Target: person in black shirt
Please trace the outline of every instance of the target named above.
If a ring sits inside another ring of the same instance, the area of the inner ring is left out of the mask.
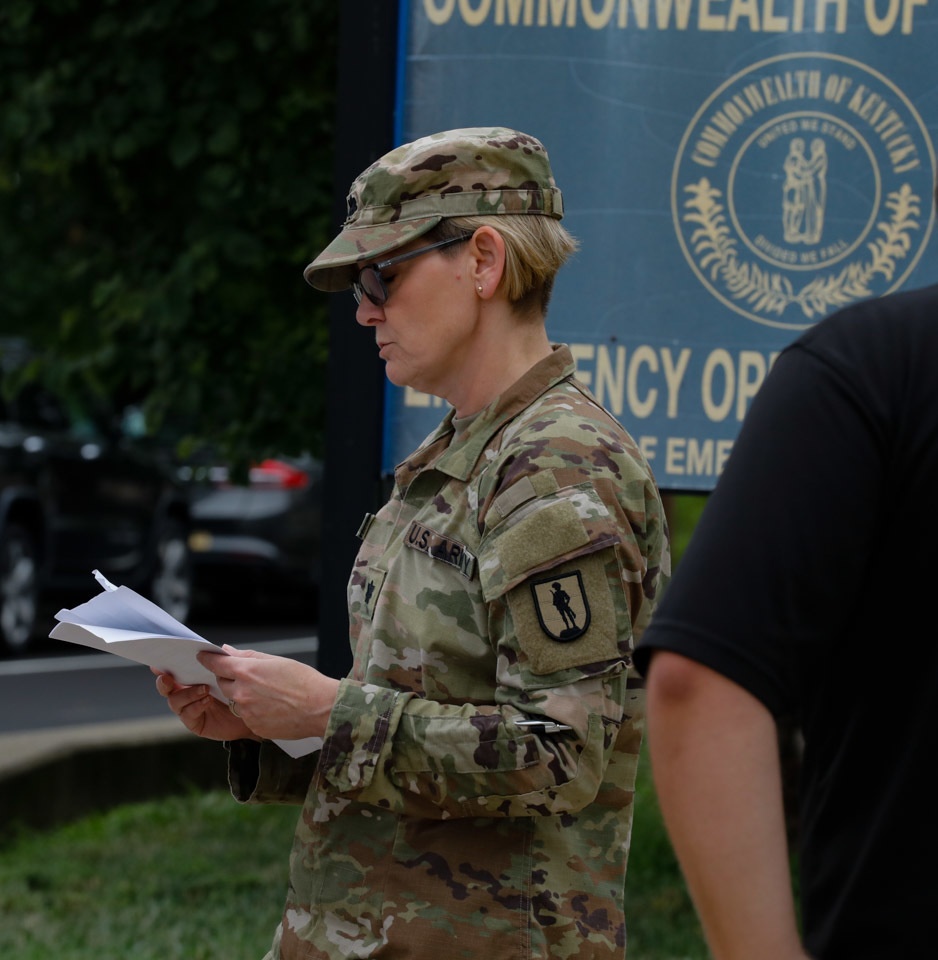
[[[938,947],[938,837],[932,766],[938,754],[938,655],[934,605],[938,572],[938,285],[855,303],[819,323],[782,352],[756,398],[678,569],[635,656],[647,679],[649,746],[660,806],[716,960],[841,960],[889,960],[934,955]],[[799,832],[800,932],[790,882],[776,730],[780,718],[794,718],[804,735]]]

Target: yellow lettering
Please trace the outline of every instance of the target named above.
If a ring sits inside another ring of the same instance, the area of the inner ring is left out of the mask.
[[[686,470],[689,475],[712,475],[714,471],[714,441],[706,440],[701,443],[694,438],[689,438],[687,444],[687,459]]]
[[[701,385],[701,395],[704,411],[710,420],[719,422],[726,418],[733,406],[733,396],[735,389],[735,375],[731,356],[726,349],[718,349],[710,353],[705,363]],[[724,383],[723,395],[718,401],[714,395],[714,381],[719,371],[722,371]]]
[[[872,124],[875,122],[884,107],[881,97],[877,94],[871,92],[866,98],[861,107],[856,111],[858,115]]]
[[[879,95],[868,90],[864,85],[859,85],[847,103],[848,109],[867,122],[880,138],[889,154],[894,173],[903,173],[919,167],[920,161],[913,139],[906,131],[906,125],[898,113]]]
[[[686,347],[681,350],[676,363],[675,362],[670,348],[663,348],[661,354],[668,394],[667,411],[668,418],[676,418],[678,413],[678,395],[691,355],[691,349]]]
[[[887,0],[888,8],[884,16],[880,16],[877,12],[878,0],[866,0],[865,6],[866,18],[869,28],[874,35],[883,36],[890,32],[894,27],[899,15],[902,0]]]
[[[929,0],[905,0],[904,5],[901,30],[902,34],[911,34],[913,31],[913,12],[915,6],[925,6]]]
[[[455,0],[443,0],[439,4],[434,0],[424,0],[423,4],[425,13],[431,24],[439,26],[444,24],[450,20],[454,10]]]
[[[599,345],[596,366],[596,381],[595,392],[598,400],[618,415],[623,409],[625,383],[625,347],[616,347],[615,368],[611,362],[609,346]]]
[[[429,407],[431,398],[429,394],[423,393],[408,386],[405,387],[404,404],[407,407]]]
[[[613,15],[616,0],[602,0],[603,6],[601,11],[597,13],[594,7],[595,0],[581,0],[581,7],[584,21],[589,28],[598,30],[607,27]]]
[[[847,8],[847,0],[817,0],[817,4],[815,20],[815,29],[817,33],[825,32],[826,28],[827,12],[828,7],[834,7],[835,23],[834,30],[838,33],[846,32]]]
[[[653,436],[640,436],[636,441],[642,454],[649,463],[652,463],[655,459],[657,451],[658,438]]]
[[[717,441],[716,448],[717,446],[715,464],[717,475],[719,475],[723,470],[732,450],[734,440],[724,440]]]
[[[683,475],[684,471],[684,453],[686,442],[683,438],[679,438],[669,437],[666,444],[665,471],[667,475]]]
[[[435,407],[442,407],[445,402],[442,398],[425,393],[408,386],[404,391],[404,407],[411,407],[424,408]]]
[[[802,33],[806,27],[808,0],[422,0],[422,9],[429,23],[435,26],[444,26],[457,14],[467,26],[476,27],[490,21],[498,26],[573,28],[578,25],[578,15],[588,29],[601,30],[613,24],[622,30],[631,26],[644,31],[652,26],[660,30],[688,30],[696,13],[696,29],[709,32],[732,32],[745,28],[754,33]],[[912,34],[918,9],[927,6],[929,0],[862,0],[866,23],[873,36],[885,36],[898,30],[903,34]],[[814,0],[813,30],[819,34],[830,30],[841,34],[847,31],[848,0]]]
[[[879,36],[883,36],[894,30],[901,12],[901,34],[912,34],[914,10],[915,6],[924,6],[928,0],[885,0],[886,6],[885,12],[880,16],[879,10],[883,4],[884,0],[865,0],[865,14],[868,27],[873,34]]]
[[[876,133],[884,140],[894,135],[899,133],[905,129],[905,125],[902,119],[894,110],[890,109],[886,115],[878,124],[875,128]]]
[[[543,26],[548,24],[548,10],[550,14],[550,26],[562,26],[564,22],[564,12],[566,16],[566,26],[571,27],[575,25],[576,19],[576,0],[540,0],[538,15],[538,24]]]
[[[477,7],[473,9],[471,0],[458,0],[460,13],[464,22],[470,26],[479,26],[485,21],[490,12],[492,0],[480,0]]]
[[[733,441],[708,439],[669,437],[665,445],[665,471],[667,475],[678,476],[717,476],[721,473],[732,450]]]
[[[592,389],[592,374],[590,370],[584,369],[583,365],[591,362],[595,354],[595,349],[594,345],[586,343],[571,344],[570,347],[576,369],[576,373],[586,386]]]
[[[757,111],[765,108],[765,101],[757,86],[753,84],[748,84],[742,92],[751,109]]]
[[[708,166],[715,166],[715,162],[719,157],[723,147],[728,143],[728,136],[720,132],[713,126],[708,124],[703,130],[696,144],[692,155],[695,162]]]
[[[658,371],[658,358],[650,346],[640,346],[633,351],[632,359],[629,364],[627,397],[630,411],[637,417],[647,417],[652,413],[657,399],[657,389],[649,389],[644,400],[639,399],[637,383],[641,367],[646,365],[653,374]]]
[[[534,0],[497,0],[495,16],[495,23],[501,25],[506,22],[506,8],[507,10],[507,22],[513,26],[517,25],[523,20],[524,25],[529,26],[533,24],[533,6]]]
[[[759,11],[759,0],[734,0],[728,16],[726,29],[731,32],[736,30],[739,20],[744,17],[749,18],[749,30],[756,31],[760,30]]]
[[[690,22],[692,0],[656,0],[656,17],[658,29],[664,29],[670,26],[671,11],[674,10],[676,15],[674,25],[678,30],[686,30]]]
[[[743,420],[749,403],[763,383],[767,372],[765,357],[756,351],[742,351],[740,355],[736,415],[739,422]]]
[[[786,32],[789,28],[789,22],[787,17],[780,16],[776,16],[774,12],[774,0],[765,0],[765,8],[763,16],[763,30],[767,32]]]
[[[710,9],[712,3],[722,3],[726,0],[699,0],[699,4],[698,25],[701,30],[707,30],[720,31],[725,30],[726,24],[726,19],[725,15],[711,14]]]
[[[824,86],[824,95],[827,100],[840,104],[852,84],[852,79],[835,74],[831,74],[827,79]]]
[[[896,173],[905,172],[920,166],[915,145],[907,134],[904,134],[888,145],[890,159]],[[911,156],[915,158],[909,161],[905,160]]]
[[[621,0],[619,7],[619,13],[617,25],[621,28],[627,27],[629,22],[629,11],[630,5],[635,17],[636,26],[642,29],[647,29],[649,22],[649,0],[628,0]]]
[[[628,351],[625,346],[570,344],[579,378],[593,391],[598,400],[618,416],[627,409],[632,418],[646,418],[652,415],[664,390],[667,396],[667,416],[672,419],[678,416],[680,390],[691,359],[692,349],[687,346],[676,351],[669,347],[655,348],[648,345],[639,345]]]

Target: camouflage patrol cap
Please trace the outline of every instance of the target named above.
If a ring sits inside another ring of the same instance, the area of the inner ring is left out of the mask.
[[[562,196],[554,180],[545,146],[531,135],[500,127],[458,129],[437,133],[395,148],[363,171],[353,183],[348,194],[348,215],[340,233],[306,268],[303,276],[313,287],[330,293],[348,288],[358,272],[354,265],[390,252],[425,234],[446,217],[516,214],[536,214],[562,219]]]

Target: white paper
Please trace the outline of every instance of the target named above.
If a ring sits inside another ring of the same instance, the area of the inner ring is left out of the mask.
[[[115,587],[95,571],[96,578],[103,588],[103,592],[84,603],[71,609],[60,610],[55,616],[59,622],[50,633],[50,637],[107,652],[170,673],[181,684],[207,684],[213,696],[223,702],[228,702],[217,686],[215,675],[199,663],[196,654],[205,650],[225,654],[221,647],[201,637],[153,603],[125,586]],[[311,737],[298,740],[275,740],[278,746],[295,759],[322,748],[322,738]]]
[[[181,637],[103,626],[88,626],[72,621],[59,622],[50,634],[52,638],[87,646],[156,668],[162,672],[171,673],[180,684],[208,684],[214,696],[222,701],[226,700],[217,686],[215,675],[196,660],[196,654],[203,650],[224,653],[221,647],[200,638]]]

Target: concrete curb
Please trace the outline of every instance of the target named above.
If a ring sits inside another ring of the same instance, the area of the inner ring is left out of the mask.
[[[78,750],[96,749],[105,746],[148,743],[191,736],[175,716],[168,716],[150,719],[86,725],[10,734],[0,736],[0,780],[19,774],[26,770],[67,757]]]
[[[89,725],[0,736],[0,826],[49,827],[115,806],[196,790],[227,788],[227,757],[221,744],[201,739],[188,732],[174,716],[164,718]]]

